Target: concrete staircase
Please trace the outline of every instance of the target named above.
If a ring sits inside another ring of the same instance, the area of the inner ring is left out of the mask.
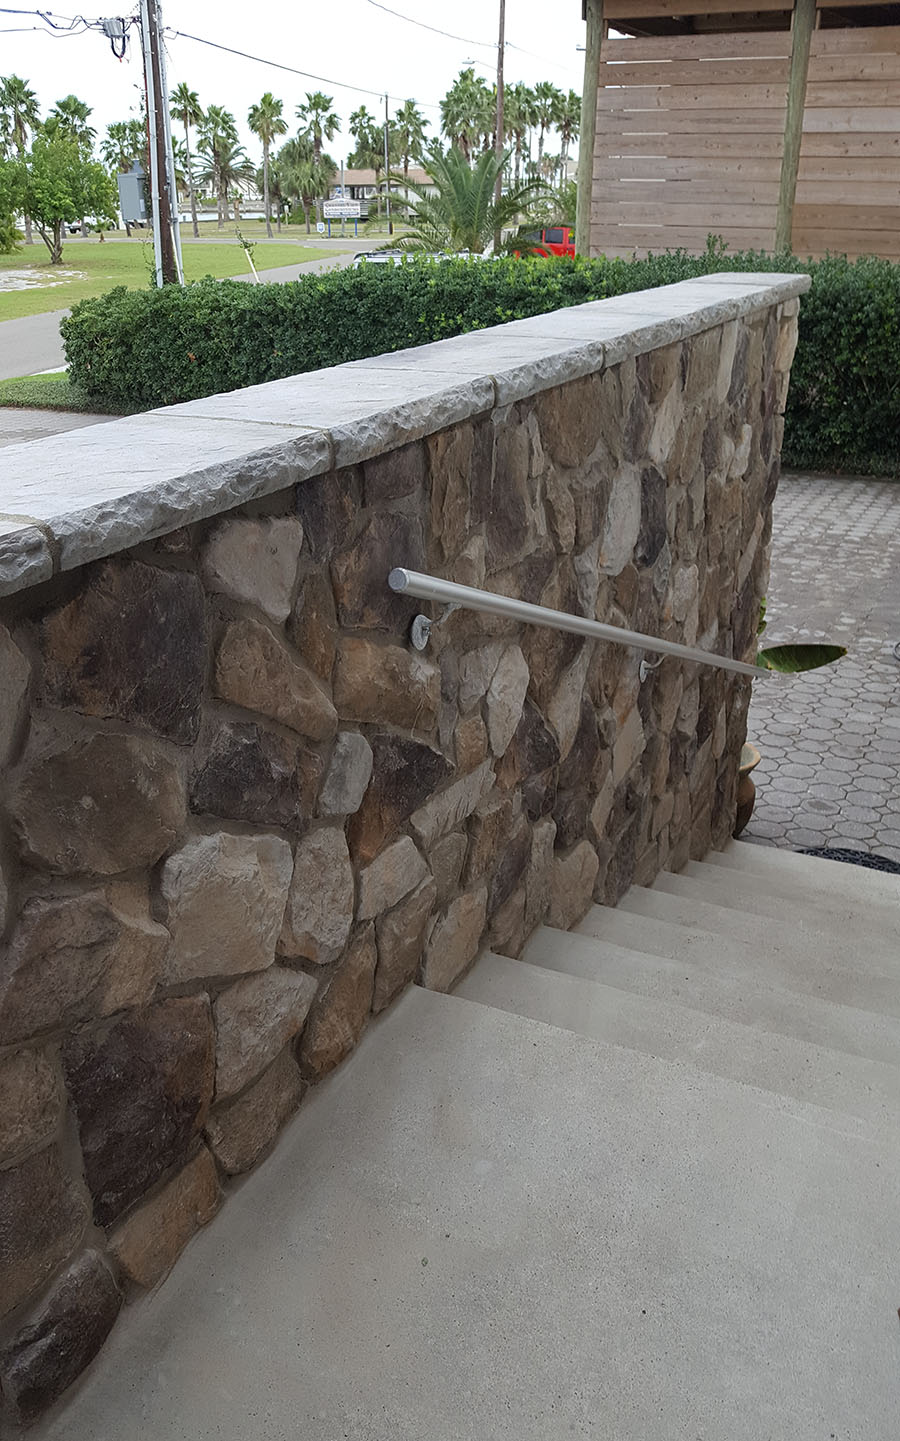
[[[538,930],[520,961],[484,954],[451,997],[415,989],[370,1030],[353,1060],[315,1092],[274,1153],[190,1247],[169,1280],[120,1327],[76,1396],[33,1434],[59,1441],[283,1441],[463,1441],[829,1441],[895,1441],[900,1431],[900,879],[738,843],[646,889],[633,888],[616,911],[595,907],[573,933]]]

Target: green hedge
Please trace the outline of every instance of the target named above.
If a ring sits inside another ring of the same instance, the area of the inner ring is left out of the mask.
[[[416,260],[398,267],[377,265],[310,276],[288,284],[257,287],[238,282],[206,280],[188,286],[140,291],[119,289],[77,305],[61,326],[71,378],[95,400],[112,408],[143,409],[191,399],[395,350],[600,298],[670,283],[715,270],[786,270],[810,272],[814,286],[801,305],[800,340],[794,366],[786,420],[784,458],[793,466],[888,474],[900,473],[900,265],[868,257],[852,263],[838,256],[815,262],[749,252],[731,255],[713,243],[702,257],[673,252],[640,260],[557,260],[503,258],[492,262]]]

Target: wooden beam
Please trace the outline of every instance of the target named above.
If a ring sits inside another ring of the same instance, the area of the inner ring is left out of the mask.
[[[776,224],[775,245],[777,251],[789,250],[791,245],[793,210],[800,156],[811,40],[816,25],[816,0],[794,0],[791,53],[784,135],[781,178]]]
[[[587,257],[590,251],[591,215],[591,197],[595,138],[597,126],[597,99],[603,31],[603,0],[585,0],[586,39],[577,179],[576,224],[576,252]]]

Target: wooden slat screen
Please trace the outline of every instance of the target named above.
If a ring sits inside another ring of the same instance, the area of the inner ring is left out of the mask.
[[[867,252],[900,260],[900,27],[864,27],[815,31],[812,42],[798,182],[793,221],[793,249],[803,255],[845,251],[853,257]]]
[[[732,249],[773,247],[789,68],[790,33],[779,31],[730,36],[721,34],[605,40],[602,46],[594,166],[591,245],[592,253],[625,254],[682,246],[695,251],[704,249],[708,233],[722,234]]]

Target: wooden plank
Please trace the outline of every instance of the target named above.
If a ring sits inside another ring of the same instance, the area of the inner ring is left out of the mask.
[[[653,137],[640,133],[613,132],[608,128],[598,132],[595,139],[595,155],[614,155],[643,157],[658,154],[674,159],[682,158],[709,157],[721,160],[731,157],[749,157],[780,158],[783,135],[780,129],[770,133],[709,133],[708,129],[702,133],[683,135],[664,134]],[[804,139],[804,148],[820,138],[809,137]],[[833,137],[824,137],[830,143]]]
[[[784,105],[786,97],[786,83],[731,86],[726,97],[720,86],[703,84],[683,85],[606,86],[598,91],[598,116],[604,111],[637,110],[654,110],[667,111],[710,109],[719,110],[726,103],[742,109],[771,109]],[[856,103],[848,99],[845,103]]]
[[[655,134],[739,134],[751,132],[775,133],[783,139],[784,111],[782,107],[769,109],[733,111],[727,109],[717,110],[684,110],[664,112],[631,110],[605,111],[598,117],[598,131],[607,132],[613,129],[622,134],[650,135]],[[848,126],[839,126],[840,118],[840,114],[835,121],[819,128],[831,130]],[[833,111],[818,111],[811,114],[829,117],[835,115]],[[883,127],[876,123],[858,129],[876,130]],[[866,115],[881,115],[873,111]]]
[[[816,133],[804,132],[800,163],[807,157],[811,159],[830,157],[861,159],[866,157],[887,159],[900,157],[900,135],[886,132],[873,133],[857,132],[849,135],[845,133]]]
[[[819,204],[829,207],[853,206],[898,207],[898,224],[900,224],[900,184],[897,180],[878,182],[867,179],[849,180],[847,179],[798,179],[796,198],[798,204]]]
[[[882,81],[872,80],[857,83],[831,82],[819,83],[810,76],[806,100],[807,109],[855,107],[866,109],[877,107],[890,107],[900,103],[900,87],[889,80]]]
[[[645,248],[659,254],[668,249],[683,248],[698,255],[705,251],[709,230],[698,227],[683,229],[659,227],[616,226],[594,221],[591,227],[591,253],[595,254],[607,245],[629,253],[634,249]],[[724,235],[731,250],[757,249],[772,250],[774,238],[774,227],[753,229],[734,228]]]
[[[877,54],[884,51],[896,53],[900,48],[900,26],[873,26],[867,27],[820,29],[814,33],[811,48],[811,56],[815,58],[820,56],[862,54]]]
[[[622,223],[637,225],[658,224],[664,227],[688,228],[699,223],[708,231],[718,232],[724,228],[774,228],[777,207],[774,202],[769,205],[706,205],[699,220],[697,207],[690,203],[619,203],[615,205],[616,218]],[[592,202],[592,219],[610,213],[612,205],[596,205]]]
[[[847,53],[841,55],[812,57],[810,63],[810,80],[816,83],[857,82],[872,80],[900,81],[900,51],[872,55]],[[632,70],[641,67],[627,67]]]
[[[804,230],[820,229],[826,230],[843,222],[846,227],[852,224],[854,229],[876,233],[884,231],[896,233],[900,227],[900,205],[879,206],[867,205],[844,206],[819,204],[805,204],[796,207],[795,226]]]
[[[656,37],[609,38],[604,42],[601,53],[602,60],[632,62],[665,59],[677,60],[788,57],[790,53],[790,32],[786,30],[736,34],[669,35]]]
[[[696,86],[715,85],[769,85],[788,81],[789,59],[780,57],[756,60],[726,62],[701,60],[690,62],[653,61],[636,64],[600,64],[600,85],[607,86],[686,85]]]
[[[867,181],[874,184],[889,183],[900,186],[900,141],[898,141],[897,152],[893,159],[878,157],[854,157],[836,156],[819,158],[808,156],[805,151],[801,156],[799,178],[801,182],[840,183]],[[658,161],[621,161],[615,162],[621,167],[624,163],[647,165],[666,163]]]
[[[767,183],[733,181],[725,177],[718,181],[671,180],[654,182],[632,181],[619,181],[612,177],[601,177],[595,180],[592,192],[593,199],[599,203],[619,203],[631,205],[641,202],[669,207],[673,204],[704,205],[773,205],[777,203],[778,181]],[[823,197],[823,202],[833,203],[833,196]]]
[[[804,133],[851,133],[858,132],[893,133],[900,132],[900,107],[850,109],[836,108],[808,108],[804,116]]]
[[[617,18],[624,19],[662,18],[670,16],[701,13],[705,15],[722,14],[753,13],[784,10],[786,0],[606,0],[604,7],[604,18],[613,23]]]
[[[846,254],[851,258],[867,254],[877,255],[887,259],[900,259],[900,236],[888,232],[868,233],[855,229],[835,229],[808,231],[795,228],[792,241],[792,250],[800,257],[822,257],[827,253]]]
[[[815,30],[817,15],[816,0],[794,0],[790,73],[786,102],[784,139],[776,227],[776,250],[788,250],[790,243],[794,197],[802,140],[803,122],[811,39]]]
[[[595,154],[594,173],[595,180],[602,174],[614,174],[622,180],[718,180],[723,177],[778,184],[780,176],[780,163],[777,158],[735,157],[725,158],[721,156],[685,158],[624,156],[612,157]],[[887,178],[877,173],[873,179]]]

